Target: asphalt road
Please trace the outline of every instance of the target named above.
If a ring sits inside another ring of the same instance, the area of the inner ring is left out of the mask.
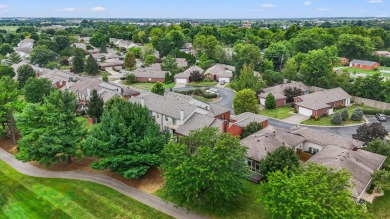
[[[113,189],[142,203],[158,210],[168,215],[170,215],[176,218],[189,219],[203,219],[206,218],[192,211],[188,211],[184,208],[179,208],[175,207],[172,203],[166,202],[159,198],[153,195],[140,191],[110,177],[98,174],[80,171],[51,171],[40,169],[27,163],[24,163],[20,161],[15,159],[13,155],[10,154],[1,148],[0,149],[0,160],[2,160],[19,172],[26,175],[35,177],[52,178],[59,178],[72,179],[83,180],[92,182],[104,185]]]

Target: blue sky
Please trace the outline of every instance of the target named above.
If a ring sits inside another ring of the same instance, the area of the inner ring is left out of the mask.
[[[89,17],[122,18],[285,18],[318,17],[386,17],[390,16],[390,0],[267,0],[172,0],[0,0],[0,17]]]

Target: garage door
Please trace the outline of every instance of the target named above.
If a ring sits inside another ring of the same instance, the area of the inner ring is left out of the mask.
[[[312,114],[312,110],[301,107],[299,107],[299,114],[301,114],[307,116],[311,116]]]
[[[176,83],[180,83],[185,84],[187,83],[187,79],[176,79]]]
[[[260,103],[261,105],[265,105],[265,99],[261,98],[260,99]]]
[[[231,82],[230,81],[230,78],[219,78],[219,82],[224,81],[227,83]]]

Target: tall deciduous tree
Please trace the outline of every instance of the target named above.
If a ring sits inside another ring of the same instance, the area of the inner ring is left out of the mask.
[[[370,38],[359,35],[347,34],[341,34],[338,40],[337,46],[339,51],[339,55],[343,57],[346,57],[350,59],[364,59],[371,56],[373,51],[374,51],[374,46],[370,39]]]
[[[107,104],[101,119],[101,123],[93,127],[93,128],[85,142],[83,148],[86,154],[98,157],[102,159],[91,166],[96,169],[109,169],[122,175],[127,178],[138,178],[144,175],[151,166],[159,164],[160,158],[160,153],[166,141],[165,137],[159,133],[159,128],[149,114],[148,110],[137,104],[130,103],[124,100],[118,99]]]
[[[46,66],[49,62],[56,61],[58,60],[59,56],[57,53],[47,48],[49,47],[45,46],[36,46],[31,53],[30,57],[30,61],[34,64],[38,64],[40,66]]]
[[[387,135],[387,131],[383,125],[381,123],[377,122],[378,123],[365,124],[361,126],[358,127],[356,131],[357,133],[352,135],[353,139],[354,139],[368,143],[375,140],[376,139],[382,139]]]
[[[173,56],[169,55],[162,60],[161,67],[161,69],[164,71],[169,71],[173,74],[174,74],[178,73],[179,69],[178,68],[178,64]]]
[[[165,91],[165,89],[163,83],[159,82],[158,82],[154,84],[152,88],[151,92],[159,95],[164,95]]]
[[[9,44],[7,43],[3,43],[0,47],[0,54],[4,56],[8,54],[13,53],[14,51],[13,47]]]
[[[168,200],[172,198],[179,201],[180,205],[194,206],[211,209],[215,211],[225,211],[233,206],[244,192],[244,187],[245,180],[248,175],[248,170],[245,164],[245,159],[246,149],[240,145],[239,140],[227,133],[220,133],[216,128],[206,128],[191,132],[189,137],[181,137],[179,144],[173,141],[164,146],[161,169],[162,167],[163,172],[165,193],[164,196]]]
[[[99,71],[99,67],[97,62],[96,61],[93,57],[92,55],[89,55],[86,62],[85,68],[85,72],[86,72],[90,75],[97,75]]]
[[[351,197],[352,195],[350,189],[352,185],[349,183],[350,175],[346,170],[338,171],[314,164],[309,164],[308,166],[292,173],[279,171],[268,174],[268,183],[262,183],[260,186],[261,193],[258,200],[262,202],[273,218],[284,218],[288,219],[299,218],[362,218],[366,214],[364,205],[356,203]]]
[[[237,91],[240,91],[244,89],[250,89],[256,92],[256,93],[266,86],[265,85],[265,84],[261,77],[255,75],[254,72],[253,66],[245,64],[240,72],[241,72],[237,79],[235,81],[231,82],[231,87]]]
[[[233,103],[234,110],[236,114],[240,114],[246,112],[248,112],[257,113],[259,109],[258,102],[255,92],[249,89],[246,89],[239,91],[234,98]]]
[[[51,81],[45,78],[29,78],[26,82],[26,83],[24,87],[24,95],[27,102],[34,103],[43,103],[44,96],[48,96],[53,89]]]
[[[129,50],[126,54],[124,61],[124,64],[126,68],[130,68],[131,69],[135,67],[136,67],[136,58],[135,54],[131,51]]]
[[[90,98],[88,106],[88,115],[93,118],[100,119],[103,113],[104,102],[102,98],[98,95],[97,91],[94,89],[92,92],[91,98]]]
[[[262,175],[266,176],[270,173],[272,173],[278,171],[285,171],[292,172],[296,170],[299,166],[299,159],[294,150],[283,146],[267,154],[266,158],[261,161],[260,166],[260,170]]]
[[[85,129],[77,119],[74,111],[76,107],[76,98],[75,94],[69,91],[59,91],[57,90],[50,93],[50,95],[44,98],[44,102],[42,105],[34,104],[27,104],[22,113],[16,116],[17,126],[23,139],[19,140],[19,146],[20,152],[16,158],[26,161],[37,161],[48,166],[61,160],[66,160],[70,163],[72,157],[76,156],[81,142],[86,133]]]
[[[26,64],[21,66],[17,69],[17,75],[18,73],[17,79],[19,84],[19,88],[23,88],[26,82],[29,78],[34,78],[35,76],[35,72],[33,68],[30,65]]]
[[[0,78],[3,77],[7,76],[13,78],[15,75],[14,68],[13,70],[12,66],[8,66],[0,65]]]
[[[238,44],[234,47],[234,51],[233,58],[236,63],[236,74],[238,73],[239,75],[241,69],[242,69],[245,64],[253,66],[255,69],[260,63],[260,59],[261,57],[260,50],[256,45],[250,44]]]

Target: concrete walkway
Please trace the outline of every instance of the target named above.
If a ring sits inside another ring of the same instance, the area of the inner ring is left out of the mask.
[[[198,214],[194,212],[190,212],[183,208],[177,208],[171,203],[165,202],[160,198],[133,188],[123,183],[112,178],[107,176],[80,171],[51,171],[40,169],[27,163],[24,163],[14,158],[14,156],[10,154],[1,148],[0,149],[0,159],[7,163],[9,165],[16,170],[21,173],[29,176],[47,178],[57,178],[72,179],[89,181],[107,186],[142,203],[158,210],[166,214],[176,218],[195,219],[204,219],[205,217]]]
[[[301,114],[293,114],[293,115],[289,117],[282,120],[280,120],[288,123],[299,124],[304,121],[308,119],[309,119],[309,117]]]

